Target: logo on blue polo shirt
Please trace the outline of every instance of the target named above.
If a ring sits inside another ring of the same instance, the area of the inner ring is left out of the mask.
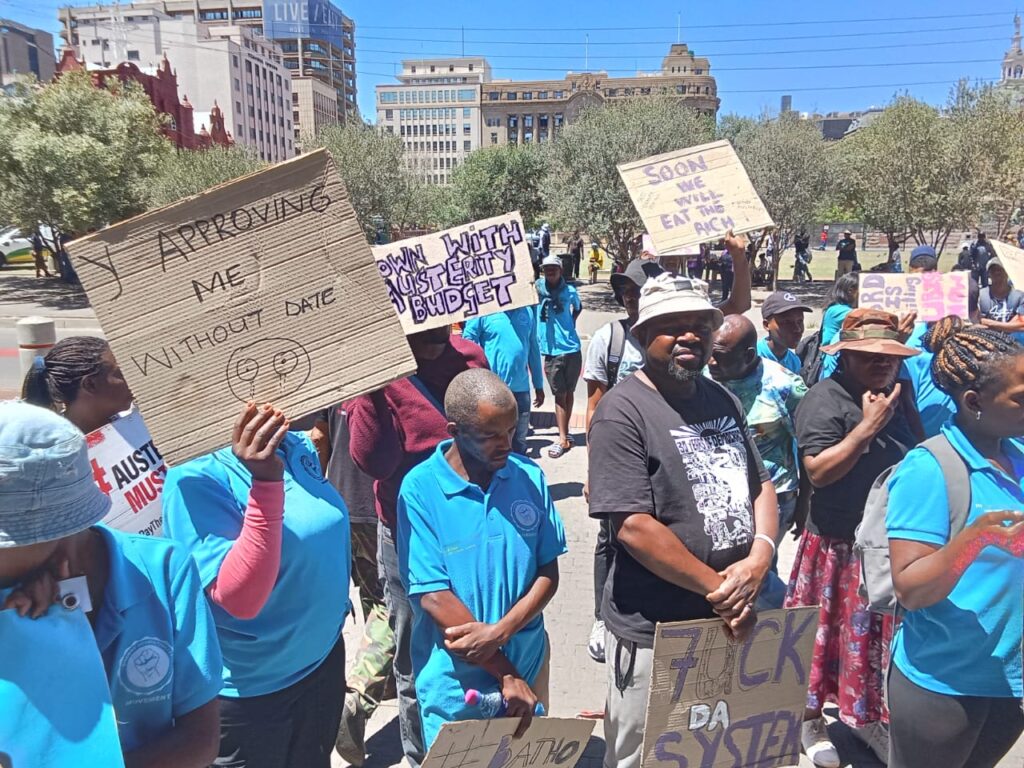
[[[146,637],[134,642],[121,657],[119,676],[122,684],[127,690],[140,695],[150,695],[170,683],[172,670],[171,663],[171,646],[158,638]]]
[[[511,519],[520,533],[531,533],[535,532],[539,522],[540,514],[539,510],[529,501],[521,500],[513,503],[511,507]]]

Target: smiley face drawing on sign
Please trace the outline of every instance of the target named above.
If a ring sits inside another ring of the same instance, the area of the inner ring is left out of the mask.
[[[240,402],[247,402],[254,399],[262,401],[272,401],[293,394],[303,386],[311,375],[311,362],[309,354],[301,344],[294,340],[283,338],[265,338],[238,348],[231,355],[227,365],[226,378],[232,393]]]

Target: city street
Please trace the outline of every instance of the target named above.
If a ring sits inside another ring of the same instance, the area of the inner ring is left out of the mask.
[[[545,614],[552,645],[551,690],[552,716],[573,717],[584,711],[602,710],[605,687],[605,667],[590,659],[586,647],[593,616],[593,555],[597,526],[589,519],[582,492],[587,470],[587,456],[582,426],[586,400],[586,384],[581,378],[577,390],[572,432],[577,446],[559,460],[550,459],[545,451],[555,435],[551,398],[534,420],[538,424],[529,440],[531,457],[543,468],[566,530],[569,552],[560,561],[560,589]],[[58,338],[79,333],[99,333],[90,311],[79,303],[77,292],[49,286],[30,302],[10,303],[14,288],[6,284],[13,272],[0,272],[0,312],[0,396],[13,396],[20,386],[14,322],[15,312],[47,314],[58,322]],[[367,768],[384,768],[401,764],[396,702],[384,702],[369,724],[367,739]],[[621,315],[606,281],[593,285],[578,285],[584,308],[578,325],[585,355],[591,336],[601,325]],[[876,768],[882,764],[840,724],[832,723],[830,729],[845,761],[852,768]],[[583,768],[599,768],[603,754],[602,723],[597,723],[588,749],[579,765]],[[345,632],[349,664],[359,643],[361,619],[349,622]],[[789,536],[780,548],[780,573],[787,578],[796,544]],[[1020,768],[1024,763],[1024,738],[1002,762],[999,768]],[[823,282],[798,288],[814,304],[819,304],[828,283]],[[766,292],[754,289],[754,307],[747,313],[759,330],[761,325],[759,305]],[[817,328],[820,321],[820,311],[807,315],[807,329]],[[338,768],[348,765],[335,755],[333,765]],[[810,768],[811,763],[804,757],[800,768]]]

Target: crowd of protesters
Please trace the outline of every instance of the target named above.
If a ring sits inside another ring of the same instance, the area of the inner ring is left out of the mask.
[[[823,768],[842,764],[822,712],[827,704],[882,761],[895,768],[995,766],[1023,732],[1021,646],[1024,617],[1024,492],[1024,298],[982,236],[965,264],[975,278],[967,314],[928,323],[858,306],[858,245],[848,230],[838,242],[837,267],[819,331],[804,335],[810,305],[785,289],[766,296],[760,309],[765,337],[744,314],[752,307],[746,238],[728,235],[715,259],[724,294],[716,305],[701,278],[712,249],[702,248],[669,259],[646,252],[611,277],[611,291],[626,315],[599,328],[584,354],[576,323],[584,307],[576,287],[585,240],[572,235],[569,264],[550,252],[550,230],[539,233],[538,304],[469,320],[458,335],[446,326],[408,336],[417,373],[298,421],[268,403],[245,403],[222,449],[170,468],[163,482],[164,537],[129,535],[101,524],[111,504],[94,482],[86,436],[133,407],[133,395],[105,340],[83,337],[64,339],[31,366],[20,400],[0,405],[0,763],[194,767],[328,768],[333,749],[355,766],[364,763],[366,722],[395,681],[403,757],[417,768],[446,723],[489,715],[469,693],[499,694],[504,716],[519,718],[517,735],[550,708],[551,649],[543,613],[559,586],[559,558],[567,552],[565,532],[542,470],[526,456],[531,411],[545,402],[545,381],[554,399],[557,436],[547,455],[557,460],[576,447],[569,427],[579,377],[586,381],[587,501],[599,533],[594,559],[594,621],[587,649],[606,669],[606,768],[639,767],[657,623],[717,618],[730,639],[745,640],[763,609],[814,605],[819,612],[801,740],[806,756]],[[864,595],[855,539],[880,476],[889,495],[885,519],[897,612],[875,612]],[[358,586],[366,631],[347,677],[343,628],[350,611],[349,580]],[[953,516],[944,461],[953,460],[970,501],[962,519]],[[778,573],[778,546],[791,530],[800,538],[791,573]],[[936,251],[925,245],[909,254],[909,272],[937,271]],[[810,278],[810,236],[797,241],[799,276]]]

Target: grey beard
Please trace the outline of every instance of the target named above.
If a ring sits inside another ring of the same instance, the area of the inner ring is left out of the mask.
[[[702,375],[700,370],[693,371],[677,364],[674,360],[670,360],[667,369],[668,375],[677,381],[683,383],[687,383],[695,380]]]

